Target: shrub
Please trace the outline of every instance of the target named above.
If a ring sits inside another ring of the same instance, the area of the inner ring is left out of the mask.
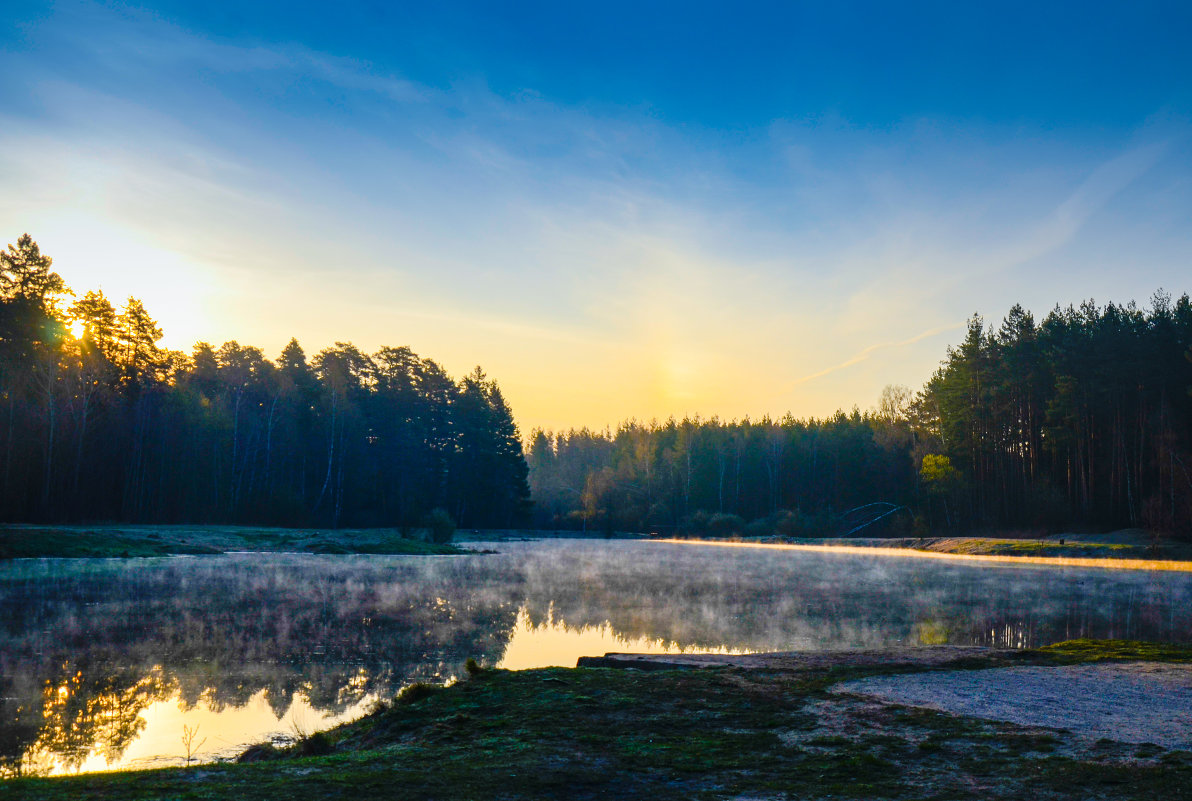
[[[283,755],[275,746],[270,743],[263,743],[252,745],[236,758],[237,763],[250,763],[274,760],[279,758]]]
[[[732,536],[741,533],[745,526],[744,521],[739,515],[723,513],[717,513],[710,517],[707,524],[707,532],[709,536],[722,538]]]
[[[745,536],[753,538],[769,536],[774,533],[774,528],[770,517],[766,518],[759,518],[746,525],[744,532]]]
[[[305,756],[321,756],[331,753],[333,749],[333,745],[330,736],[325,732],[316,732],[302,739],[297,745],[297,750],[300,755]]]
[[[837,535],[842,527],[840,517],[825,511],[807,513],[797,509],[781,509],[769,515],[754,520],[738,529],[747,537],[818,538]],[[716,526],[728,526],[727,522],[717,522]],[[713,527],[709,520],[708,529]]]
[[[431,541],[436,543],[443,544],[451,542],[456,530],[455,522],[447,511],[441,508],[435,508],[424,518],[424,526],[429,530]]]
[[[402,689],[395,699],[395,703],[401,705],[411,705],[430,697],[444,688],[424,682],[417,682]]]
[[[687,536],[698,537],[705,536],[707,531],[708,522],[710,518],[709,514],[703,510],[699,510],[685,518],[679,528],[679,533]]]

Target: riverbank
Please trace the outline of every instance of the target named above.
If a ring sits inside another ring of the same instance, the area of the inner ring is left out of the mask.
[[[66,526],[8,525],[0,527],[0,559],[25,558],[120,558],[215,554],[234,552],[292,552],[334,554],[435,555],[462,554],[468,551],[446,544],[431,543],[419,538],[405,537],[400,529],[298,529],[228,526]]]
[[[90,526],[0,525],[0,559],[23,558],[121,558],[213,554],[233,552],[297,552],[330,554],[437,555],[470,553],[470,548],[428,542],[424,532],[385,528],[357,529],[313,529],[266,527],[179,525],[102,525]],[[1082,566],[1096,565],[1092,560],[1138,560],[1192,563],[1192,543],[1153,539],[1140,529],[1109,533],[1056,535],[1037,539],[998,537],[852,538],[805,538],[771,537],[677,541],[714,544],[785,545],[823,549],[879,549],[962,556],[1048,558],[1079,560]],[[595,539],[642,540],[651,538],[647,534],[618,532],[613,538],[567,530],[481,530],[459,529],[454,536],[453,543],[500,542],[547,539]]]
[[[937,649],[777,656],[777,661],[703,669],[626,670],[604,667],[510,671],[475,669],[450,688],[416,685],[361,720],[307,738],[287,751],[256,746],[242,763],[52,779],[16,779],[0,784],[0,797],[17,799],[164,798],[633,798],[913,798],[1192,799],[1192,752],[1104,739],[1092,741],[1073,732],[971,718],[889,703],[855,692],[834,692],[844,681],[912,673],[1138,661],[1192,664],[1192,648],[1135,643],[1079,641],[1032,651]]]
[[[756,541],[767,543],[836,545],[858,547],[898,548],[957,555],[1166,560],[1192,561],[1192,543],[1156,538],[1141,529],[1130,529],[1102,534],[1059,534],[1036,538],[1020,537],[964,536],[909,538],[828,538],[820,539],[767,537]]]
[[[860,545],[850,540],[810,540],[794,542],[781,541],[669,539],[661,542],[686,546],[737,549],[783,550],[842,555],[868,555],[901,558],[935,559],[956,562],[968,561],[978,564],[1000,564],[1014,566],[1030,565],[1069,568],[1121,569],[1125,570],[1192,572],[1192,560],[1093,556],[1060,556],[1056,555],[1036,556],[1018,553],[1011,555],[996,553],[974,553],[955,550],[932,550],[907,546],[888,545],[885,540]]]

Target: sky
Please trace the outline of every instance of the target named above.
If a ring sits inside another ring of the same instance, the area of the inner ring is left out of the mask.
[[[29,231],[76,293],[98,288],[118,301],[135,294],[164,327],[164,346],[188,351],[197,340],[257,345],[273,357],[293,335],[311,354],[339,340],[368,350],[405,344],[461,377],[479,363],[502,387],[523,432],[673,417],[816,416],[874,405],[886,384],[923,385],[976,312],[995,326],[1015,302],[1041,317],[1058,303],[1148,301],[1161,286],[1176,296],[1192,288],[1192,5],[1185,3],[618,3],[37,3],[9,0],[0,6],[0,245]]]

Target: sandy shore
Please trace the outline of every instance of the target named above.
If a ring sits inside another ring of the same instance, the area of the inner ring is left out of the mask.
[[[902,705],[923,707],[953,714],[1030,726],[1065,730],[1082,737],[1132,743],[1153,743],[1169,749],[1192,750],[1192,665],[1137,662],[1087,665],[1012,667],[983,670],[962,670],[875,677],[845,682],[834,687],[833,692],[859,694]]]

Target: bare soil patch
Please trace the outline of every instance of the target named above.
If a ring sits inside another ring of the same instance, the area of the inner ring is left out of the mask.
[[[922,707],[964,716],[1067,731],[1081,737],[1139,744],[1152,743],[1168,749],[1192,749],[1192,665],[1138,662],[1083,665],[1010,667],[987,670],[945,671],[864,678],[835,685],[833,692],[862,695],[909,706]]]

